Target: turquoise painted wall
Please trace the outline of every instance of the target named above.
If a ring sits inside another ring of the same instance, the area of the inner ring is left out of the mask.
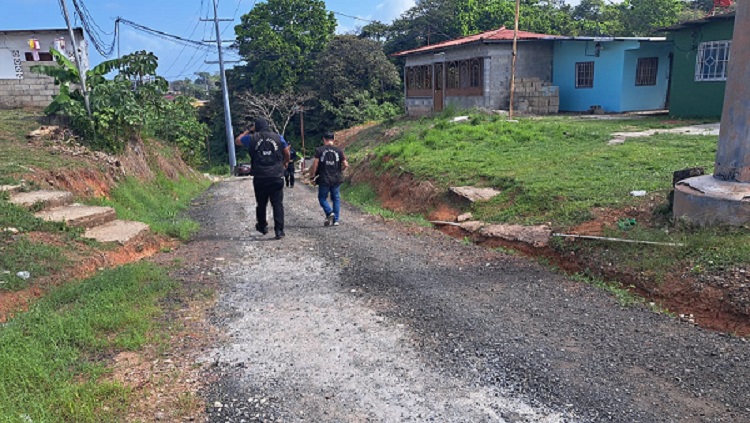
[[[695,81],[695,72],[697,47],[701,42],[731,40],[733,36],[734,20],[730,19],[717,19],[716,21],[707,23],[703,25],[696,25],[671,33],[668,38],[674,42],[674,53],[671,90],[670,95],[670,115],[677,117],[688,118],[702,117],[707,118],[721,118],[726,83],[722,81]]]
[[[573,40],[555,41],[553,84],[560,87],[560,111],[581,112],[589,110],[592,105],[600,105],[605,112],[620,112],[640,110],[654,110],[663,108],[666,100],[667,86],[668,58],[670,47],[665,43],[643,43],[634,40],[600,41],[602,48],[599,57],[595,57],[595,41]],[[659,68],[659,76],[657,86],[635,87],[635,73],[638,57],[660,57]],[[576,88],[575,63],[594,61],[594,88]]]
[[[661,42],[641,42],[639,48],[635,50],[625,50],[624,55],[624,74],[621,87],[621,100],[620,111],[662,110],[666,108],[666,102],[669,83],[669,56],[672,50],[671,43]],[[655,57],[659,58],[656,82],[656,86],[635,86],[638,58]]]

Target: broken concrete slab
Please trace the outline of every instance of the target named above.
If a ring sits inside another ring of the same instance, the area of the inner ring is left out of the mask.
[[[511,241],[517,241],[532,245],[536,247],[543,247],[548,246],[552,235],[552,230],[547,226],[533,226],[511,225],[499,225],[494,225],[484,226],[480,231],[481,235],[487,237],[493,237]]]
[[[451,187],[450,191],[461,198],[467,200],[472,203],[479,201],[487,201],[502,193],[492,188],[482,188],[467,186],[462,187]]]
[[[470,213],[464,213],[458,216],[457,215],[456,221],[460,223],[463,222],[465,222],[471,220],[473,217],[472,213],[468,212]]]
[[[35,216],[46,221],[59,222],[65,222],[68,226],[84,228],[90,228],[110,222],[116,219],[116,213],[114,209],[110,207],[88,206],[80,204],[72,204],[72,205],[53,208],[36,213]]]
[[[89,229],[87,229],[82,237],[96,240],[103,243],[114,242],[121,244],[125,244],[143,234],[149,231],[149,225],[141,222],[132,221],[115,220]]]
[[[485,226],[485,223],[480,221],[465,221],[467,222],[463,222],[458,226],[462,229],[472,233],[478,232],[481,228]]]
[[[11,195],[10,200],[11,203],[29,209],[38,204],[44,209],[64,206],[73,203],[74,197],[72,193],[66,191],[44,190],[38,190],[40,191],[21,192]]]

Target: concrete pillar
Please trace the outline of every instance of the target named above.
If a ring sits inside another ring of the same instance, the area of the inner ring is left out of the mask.
[[[717,150],[714,175],[702,176],[683,180],[675,186],[674,213],[675,218],[701,225],[744,225],[750,223],[750,83],[750,4],[750,0],[737,1],[734,32],[731,48],[720,134]]]
[[[750,182],[750,83],[750,21],[750,1],[737,1],[734,32],[730,53],[731,55],[728,72],[718,148],[716,157],[714,177],[725,181]]]

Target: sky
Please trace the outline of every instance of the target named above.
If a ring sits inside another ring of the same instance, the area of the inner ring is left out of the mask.
[[[143,26],[192,40],[215,40],[214,22],[201,22],[200,18],[213,17],[212,0],[76,0],[87,8],[96,25],[101,28],[103,44],[110,44],[114,39],[114,22],[118,16]],[[168,41],[120,24],[120,52],[126,54],[140,50],[152,51],[159,59],[159,74],[170,80],[189,78],[194,79],[196,72],[203,71],[216,72],[219,65],[204,62],[217,60],[216,50],[209,52]],[[366,24],[368,19],[390,22],[415,4],[415,0],[325,0],[327,9],[334,12],[338,22],[337,33],[346,33]],[[61,12],[58,0],[2,0],[3,11],[0,15],[0,30],[65,28],[65,21]],[[234,20],[231,22],[220,22],[220,29],[223,33],[222,39],[234,39],[233,27],[239,22],[240,16],[250,11],[255,3],[263,0],[218,0],[218,17]],[[106,59],[90,44],[89,53],[92,66]],[[65,0],[71,15],[73,11],[72,0]],[[236,58],[234,54],[226,54],[225,60]],[[574,4],[579,0],[572,0],[568,2]],[[110,58],[116,57],[116,50]],[[230,62],[227,67],[234,66]]]

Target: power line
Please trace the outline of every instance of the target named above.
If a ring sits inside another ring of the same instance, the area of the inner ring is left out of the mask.
[[[179,58],[184,52],[187,47],[188,46],[184,45],[181,50],[177,56],[164,73],[165,74],[171,70],[177,62]],[[188,37],[191,38],[194,34],[201,22],[201,20],[197,19],[192,31]],[[198,13],[198,18],[201,16],[203,12],[204,0],[201,1]],[[205,34],[205,29],[204,32]]]
[[[72,0],[76,15],[80,20],[83,27],[95,48],[103,57],[110,57],[114,50],[117,36],[116,33],[117,28],[115,25],[115,30],[111,33],[103,30],[96,22],[91,15],[83,0]],[[112,42],[107,45],[102,41],[103,36],[99,33],[103,33],[106,35],[113,35]]]

